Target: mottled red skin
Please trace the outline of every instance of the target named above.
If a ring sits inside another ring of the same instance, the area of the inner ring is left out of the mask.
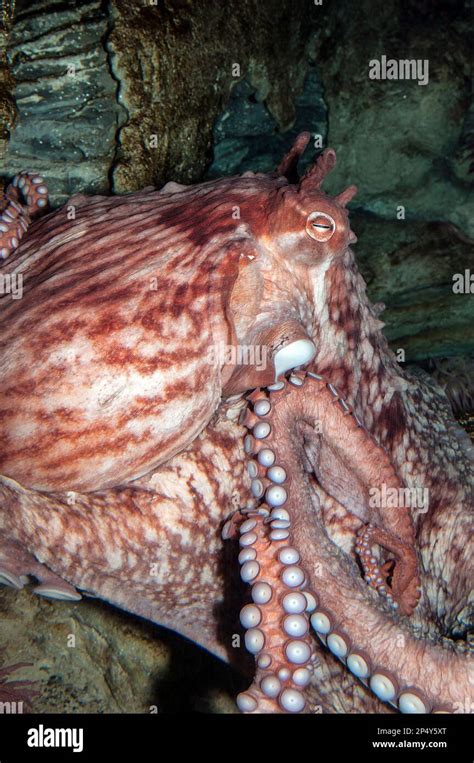
[[[451,711],[464,702],[466,662],[458,647],[446,652],[416,637],[410,628],[420,627],[433,636],[462,634],[469,586],[468,551],[470,494],[467,457],[440,393],[404,376],[387,347],[347,244],[354,240],[344,207],[355,191],[350,188],[334,201],[321,192],[320,184],[334,157],[327,152],[297,188],[287,182],[306,140],[302,139],[274,176],[252,175],[218,181],[173,193],[148,191],[119,198],[71,198],[77,214],[73,223],[62,209],[34,224],[24,242],[2,271],[25,273],[23,300],[2,299],[1,443],[0,563],[13,572],[12,544],[19,543],[26,552],[69,583],[191,637],[219,655],[228,657],[230,640],[222,642],[220,613],[230,635],[235,629],[235,608],[223,607],[221,524],[239,508],[254,508],[242,450],[243,427],[237,423],[239,406],[222,403],[220,397],[272,383],[272,372],[205,362],[203,358],[211,343],[242,344],[265,342],[272,353],[289,339],[310,336],[318,350],[312,366],[335,384],[378,443],[348,434],[342,445],[347,468],[332,473],[330,462],[316,456],[332,450],[342,433],[341,412],[326,405],[322,437],[311,431],[311,396],[300,406],[295,393],[290,396],[287,425],[280,430],[281,459],[301,496],[294,519],[294,540],[315,590],[319,587],[312,570],[316,559],[324,559],[324,604],[376,663],[407,687],[415,680],[431,708],[445,696]],[[405,543],[399,595],[402,612],[413,614],[419,575],[424,593],[410,623],[391,613],[366,585],[353,561],[356,532],[369,520],[388,536],[386,550]],[[320,706],[326,711],[381,709],[367,691],[315,641],[313,659],[320,660],[307,691],[309,707]],[[430,512],[369,510],[364,490],[392,480],[394,484],[430,487]],[[313,210],[332,216],[336,228],[329,242],[313,241],[303,226]],[[276,702],[265,699],[259,709],[279,710]],[[402,651],[393,647],[401,632],[407,640]],[[336,485],[344,473],[348,501]],[[274,615],[275,638],[281,632],[278,610]],[[292,419],[307,430],[290,433]],[[287,403],[276,403],[283,418]],[[449,546],[450,566],[443,563]]]

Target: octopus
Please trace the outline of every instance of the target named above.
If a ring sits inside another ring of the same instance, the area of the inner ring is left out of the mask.
[[[91,595],[182,634],[221,659],[242,667],[252,660],[250,686],[235,699],[243,713],[435,713],[472,712],[474,676],[468,638],[472,612],[472,445],[453,417],[446,395],[426,372],[400,368],[383,334],[379,306],[371,306],[350,245],[356,243],[346,207],[358,190],[353,185],[332,198],[321,187],[336,160],[335,151],[326,148],[301,178],[297,166],[311,135],[301,133],[274,173],[246,173],[186,187],[174,182],[122,196],[73,196],[65,206],[44,215],[48,191],[41,176],[22,172],[3,193],[0,238],[3,278],[21,279],[21,299],[6,291],[1,298],[0,581],[17,589],[34,580],[34,594],[68,601]]]

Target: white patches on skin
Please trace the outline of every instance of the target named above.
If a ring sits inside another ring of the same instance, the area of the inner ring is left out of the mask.
[[[382,395],[378,394],[373,403],[373,412],[377,415],[381,413],[383,400]]]
[[[282,251],[286,251],[291,252],[293,249],[296,254],[299,249],[301,249],[303,242],[306,243],[308,237],[304,229],[297,232],[290,232],[282,234],[276,238],[276,246]],[[266,242],[270,245],[269,248],[273,248],[275,245],[275,240]]]
[[[127,563],[128,569],[131,569],[136,566],[137,562],[137,556],[134,554],[129,552],[127,555]]]
[[[79,553],[84,543],[84,538],[80,534],[68,531],[64,533],[64,546],[67,553],[72,557]]]
[[[158,525],[162,525],[162,520],[166,517],[166,525],[171,533],[177,528],[181,528],[181,519],[182,515],[180,511],[180,505],[181,501],[186,502],[186,495],[185,491],[180,490],[180,486],[175,476],[175,481],[173,487],[175,496],[170,496],[166,488],[166,484],[160,485],[160,497],[154,503],[152,511],[157,521]]]
[[[123,562],[124,558],[121,552],[116,548],[116,549],[105,547],[105,558],[107,563],[111,570],[116,570],[125,567]]]
[[[329,258],[317,266],[319,267],[311,269],[311,294],[314,307],[314,323],[322,328],[327,324],[329,319],[328,302],[327,285],[325,279],[328,270],[333,263]]]
[[[16,422],[16,431],[21,441],[22,440],[27,440],[36,436],[39,431],[39,425],[34,419],[29,416],[20,418],[18,415]]]
[[[371,366],[374,354],[374,349],[371,342],[367,338],[362,344],[362,357],[366,365],[369,367]]]
[[[49,519],[48,524],[48,536],[50,539],[51,543],[55,543],[59,540],[62,542],[67,525],[64,520],[64,518],[57,514],[53,513]]]
[[[149,525],[144,528],[144,538],[148,543],[153,544],[158,542],[159,538],[158,534],[155,528]]]
[[[169,552],[166,548],[161,548],[159,551],[159,556],[157,553],[157,558],[153,560],[153,563],[156,568],[153,569],[153,575],[151,578],[152,584],[167,586],[173,584],[175,577],[175,572],[170,562],[171,562],[172,558]]]
[[[72,347],[70,343],[66,342],[55,350],[49,354],[49,362],[58,367],[65,365],[74,367],[77,363],[82,363],[86,365],[95,359],[95,353],[93,344],[85,337],[80,337],[78,341]]]
[[[200,582],[201,586],[212,585],[215,572],[211,566],[207,564],[204,564],[201,571],[200,578]]]
[[[214,487],[210,482],[207,474],[200,471],[195,474],[191,480],[192,489],[197,492],[202,497],[203,505],[204,507],[211,503],[215,497],[215,491]]]
[[[306,328],[309,337],[312,332],[312,327],[314,319],[314,313],[312,304],[308,301],[304,294],[298,294],[297,299],[297,309],[300,316],[302,325]]]
[[[379,389],[379,380],[377,376],[374,376],[371,381],[369,385],[369,389],[368,400],[369,404],[373,404],[375,402]]]
[[[191,583],[195,577],[195,571],[188,565],[185,569],[184,573],[182,576],[182,583],[187,586],[187,585]]]
[[[175,528],[173,534],[178,537],[176,539],[179,543],[180,547],[184,548],[192,546],[193,540],[193,536],[191,531],[189,528],[181,527],[181,529]]]

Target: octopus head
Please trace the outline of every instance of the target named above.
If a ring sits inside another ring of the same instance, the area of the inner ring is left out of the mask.
[[[296,164],[309,140],[309,133],[302,133],[297,140],[278,168],[278,174],[288,181],[279,187],[274,202],[271,218],[271,236],[273,247],[279,254],[309,265],[315,265],[343,255],[350,244],[356,242],[357,238],[350,228],[349,217],[346,205],[357,192],[356,186],[350,186],[336,197],[328,196],[321,188],[323,180],[336,164],[336,155],[333,149],[326,149],[301,179],[296,178]]]

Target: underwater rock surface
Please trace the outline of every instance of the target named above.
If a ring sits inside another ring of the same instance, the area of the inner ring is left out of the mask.
[[[320,137],[319,146],[326,146],[327,126],[327,112],[324,100],[321,79],[315,66],[311,64],[306,75],[302,91],[295,99],[295,118],[291,128],[283,132],[279,131],[279,125],[264,102],[258,100],[258,93],[247,80],[240,81],[234,86],[225,110],[220,116],[214,127],[214,160],[205,175],[210,178],[243,173],[248,170],[267,172],[275,168],[298,134],[307,130]],[[314,161],[316,150],[312,151],[308,148],[298,166],[301,175]]]
[[[114,0],[106,6],[98,0],[81,1],[65,5],[59,0],[19,0],[8,42],[8,62],[17,84],[14,92],[19,115],[11,134],[3,175],[8,177],[27,167],[46,175],[54,206],[60,204],[73,192],[125,192],[172,180],[188,183],[200,179],[212,157],[213,126],[235,82],[246,77],[264,101],[281,130],[294,121],[294,95],[301,91],[307,65],[306,47],[311,37],[311,0],[294,3],[289,0],[241,0],[231,10],[219,3],[194,4],[185,0],[165,0],[157,5]]]
[[[117,85],[110,73],[107,56],[101,41],[107,32],[108,19],[99,0],[65,5],[54,0],[35,3],[18,3],[16,17],[9,38],[8,59],[16,84],[15,96],[19,115],[11,134],[3,171],[6,176],[16,174],[21,168],[31,168],[44,175],[52,192],[53,204],[62,203],[79,188],[91,193],[108,192],[108,175],[115,150],[115,139],[118,125],[125,120],[126,113],[116,100]]]
[[[187,711],[228,713],[237,713],[233,696],[239,689],[239,680],[228,667],[218,662],[205,652],[169,632],[97,601],[84,599],[76,604],[48,601],[32,594],[31,589],[18,592],[1,586],[0,591],[1,646],[5,648],[2,658],[2,667],[22,661],[33,664],[16,672],[13,678],[32,681],[32,688],[39,694],[31,699],[32,713],[152,713]]]
[[[379,317],[386,325],[384,331],[394,352],[403,347],[406,362],[419,362],[427,358],[441,358],[474,354],[474,329],[471,293],[454,292],[453,275],[463,276],[472,265],[472,245],[452,226],[437,222],[383,220],[375,216],[352,213],[352,227],[359,239],[355,249],[358,265],[368,285],[368,292],[373,303],[383,302],[387,308]]]
[[[387,219],[394,219],[399,205],[405,206],[406,219],[443,220],[452,222],[474,239],[474,219],[471,211],[472,176],[468,177],[464,127],[470,100],[471,56],[469,38],[468,10],[459,2],[436,0],[424,4],[394,0],[378,5],[376,14],[372,0],[363,0],[355,4],[347,0],[334,4],[331,25],[318,55],[329,116],[328,143],[339,152],[344,147],[343,159],[329,179],[328,188],[330,193],[348,180],[348,174],[359,187],[357,206]],[[370,79],[368,75],[370,60],[380,60],[384,54],[386,59],[428,61],[428,85],[418,84],[417,80]],[[337,33],[339,45],[332,44]]]

